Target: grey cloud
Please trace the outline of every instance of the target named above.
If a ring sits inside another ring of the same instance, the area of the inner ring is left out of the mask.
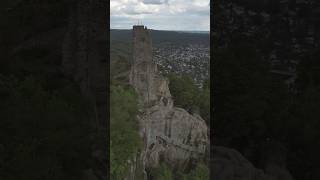
[[[123,8],[123,12],[128,15],[135,15],[148,14],[152,14],[152,13],[151,11],[139,10],[135,9],[134,6],[127,6],[124,10]]]
[[[154,4],[158,5],[168,3],[168,0],[143,0],[143,3],[146,4]]]
[[[152,14],[152,12],[149,12],[145,11],[147,12],[141,11],[142,12],[132,11],[127,11],[126,14],[131,15],[135,15],[148,14]]]
[[[187,12],[187,13],[196,15],[201,16],[209,16],[210,14],[210,9],[192,9],[188,11]]]
[[[139,7],[137,4],[126,4],[126,7],[121,9],[121,13],[117,15],[111,15],[111,28],[128,29],[132,28],[132,24],[136,23],[137,19],[142,20],[145,25],[152,29],[171,30],[209,30],[210,22],[209,24],[210,14],[210,7],[206,6],[202,7],[192,6],[191,4],[183,4],[185,11],[181,12],[177,12],[173,14],[169,12],[169,8],[160,6],[158,7],[159,11],[153,11],[154,7],[146,8],[146,6]],[[168,0],[142,0],[144,4],[155,5],[168,2]],[[169,4],[169,6],[179,6],[179,2],[175,4]],[[135,16],[138,15],[142,15],[147,14],[144,16]],[[184,1],[180,2],[184,3]]]

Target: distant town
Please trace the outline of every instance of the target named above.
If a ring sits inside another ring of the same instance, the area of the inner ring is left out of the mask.
[[[185,74],[189,75],[193,78],[197,85],[201,86],[204,80],[209,78],[210,54],[210,50],[209,46],[198,44],[191,44],[181,45],[177,45],[170,43],[163,43],[154,47],[154,60],[158,65],[161,73],[166,74],[172,72],[179,74]]]

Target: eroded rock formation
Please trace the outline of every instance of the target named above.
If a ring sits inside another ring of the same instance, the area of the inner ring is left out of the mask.
[[[144,149],[141,155],[145,168],[157,167],[160,161],[165,161],[177,167],[183,167],[191,159],[204,157],[209,142],[206,123],[200,116],[190,114],[185,110],[180,108],[174,107],[168,85],[169,81],[160,75],[155,64],[152,59],[152,42],[149,34],[150,30],[143,26],[133,26],[133,59],[130,77],[130,82],[139,95],[141,102],[142,108],[138,117],[140,125],[140,134],[144,142]]]

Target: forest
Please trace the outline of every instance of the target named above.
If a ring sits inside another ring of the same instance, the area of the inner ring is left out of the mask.
[[[284,82],[284,78],[271,72],[269,62],[261,58],[264,55],[256,50],[259,45],[252,43],[247,43],[242,39],[233,38],[227,47],[214,49],[215,55],[213,75],[213,102],[214,114],[213,118],[214,124],[214,144],[233,148],[239,151],[257,167],[263,169],[267,161],[271,159],[277,159],[287,167],[295,179],[319,179],[318,167],[320,146],[319,141],[320,135],[319,131],[320,125],[319,121],[320,93],[320,76],[319,49],[315,49],[310,52],[305,54],[302,61],[297,66],[297,77],[294,83],[294,86],[289,88]]]
[[[89,99],[84,98],[80,92],[80,88],[75,81],[67,77],[61,72],[61,66],[62,60],[60,48],[63,37],[63,29],[66,25],[68,17],[68,9],[71,1],[40,1],[30,0],[26,1],[12,0],[5,0],[0,2],[0,49],[1,53],[0,68],[0,151],[0,179],[4,180],[17,179],[37,179],[58,180],[65,179],[74,180],[79,179],[83,176],[82,172],[91,167],[95,166],[92,156],[92,145],[97,143],[98,136],[95,132],[93,106]]]

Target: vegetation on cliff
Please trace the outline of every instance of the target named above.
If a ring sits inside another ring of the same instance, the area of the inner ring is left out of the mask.
[[[137,116],[139,106],[138,103],[138,97],[134,89],[128,85],[129,81],[130,59],[132,56],[131,49],[131,45],[128,43],[116,41],[110,41],[110,79],[111,83],[110,92],[110,160],[110,177],[114,180],[121,180],[130,175],[129,170],[131,165],[135,166],[137,164],[132,164],[138,153],[139,149],[142,148],[142,140],[138,133],[138,124],[136,116]]]
[[[173,98],[175,106],[183,108],[192,113],[198,113],[207,123],[207,125],[209,125],[210,117],[210,87],[208,79],[204,84],[202,88],[199,88],[191,77],[187,75],[179,75],[172,73],[171,73],[166,76],[168,77],[170,82],[169,85],[170,92]]]
[[[151,174],[152,178],[153,178],[156,180],[175,180],[173,179],[182,180],[208,180],[210,179],[209,175],[209,171],[208,167],[204,164],[200,162],[198,163],[197,163],[195,167],[188,172],[183,172],[179,170],[174,170],[169,166],[167,164],[163,163],[160,164],[159,167],[152,169]]]
[[[110,172],[111,178],[115,180],[119,180],[125,178],[128,174],[129,169],[130,165],[127,161],[133,161],[142,145],[141,139],[138,133],[138,123],[136,118],[138,110],[138,105],[137,96],[133,88],[125,88],[121,86],[111,86],[110,95],[111,100],[110,101],[110,141]]]

